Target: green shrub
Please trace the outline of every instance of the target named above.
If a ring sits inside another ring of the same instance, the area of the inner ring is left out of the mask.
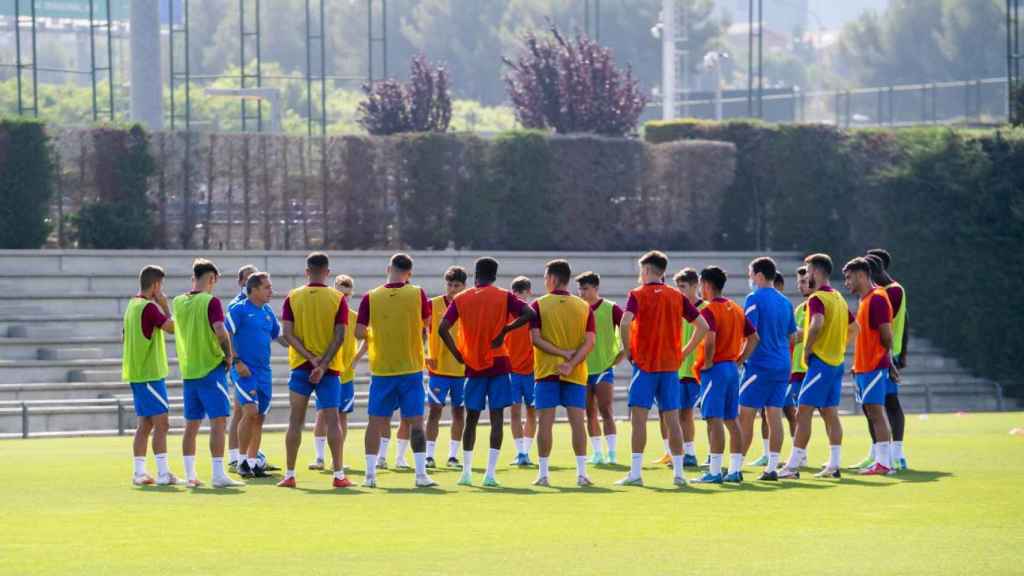
[[[128,248],[151,248],[155,244],[156,234],[150,201],[147,195],[147,181],[155,173],[155,162],[149,150],[148,136],[139,125],[126,129],[107,127],[98,128],[93,131],[94,161],[96,197],[85,203],[76,218],[79,246],[86,248],[121,249]]]
[[[44,124],[34,120],[6,118],[0,120],[0,248],[17,249],[30,249],[42,247],[52,227],[48,219],[49,203],[53,192],[56,178],[56,164]]]

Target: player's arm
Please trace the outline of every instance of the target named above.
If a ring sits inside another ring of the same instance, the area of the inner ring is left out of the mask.
[[[576,351],[559,348],[542,337],[539,328],[531,328],[531,340],[534,346],[548,354],[561,357],[569,361],[574,355]]]
[[[682,353],[683,358],[686,358],[695,351],[697,347],[709,332],[710,327],[703,315],[698,315],[696,319],[691,322],[695,328],[691,337],[684,347]]]
[[[623,314],[619,326],[619,335],[623,348],[624,358],[632,363],[630,334],[631,324],[634,319],[634,314],[627,309]]]
[[[310,381],[315,384],[319,382],[320,378],[325,374],[333,359],[343,343],[347,326],[344,324],[339,323],[334,325],[334,329],[332,339],[324,353],[316,364],[313,372],[310,377]]]
[[[496,337],[493,339],[491,344],[492,348],[498,348],[503,344],[505,336],[509,333],[531,322],[536,317],[536,313],[530,306],[523,306],[519,317],[504,326]]]
[[[854,321],[848,323],[847,346],[848,346],[855,341],[858,335],[860,329],[858,324]]]
[[[213,329],[217,338],[224,355],[227,368],[230,369],[235,361],[230,334],[225,327],[223,321],[218,321],[213,324]]]
[[[580,363],[585,360],[590,351],[593,349],[596,339],[596,334],[593,332],[586,332],[583,343],[568,360],[559,367],[559,371],[562,376],[566,376],[570,374],[575,367]]]
[[[438,327],[438,334],[444,344],[455,359],[461,364],[465,364],[464,359],[457,347],[456,343],[450,332],[451,326],[449,323],[448,318],[443,318]]]
[[[714,364],[714,355],[716,348],[717,333],[713,331],[708,331],[703,342],[705,355],[704,358],[704,365],[700,370],[708,370],[712,368]]]
[[[359,362],[366,353],[368,349],[368,340],[362,339],[352,360],[352,364],[354,365]]]
[[[154,299],[156,304],[159,306],[166,319],[164,323],[160,327],[160,329],[167,333],[174,333],[175,327],[170,307],[166,296],[162,291],[161,293],[156,294]]]
[[[909,313],[905,312],[904,315],[904,326],[902,336],[902,343],[900,355],[896,358],[896,368],[903,369],[906,365],[906,360],[909,341]]]
[[[315,366],[320,360],[305,347],[302,342],[294,333],[294,325],[292,321],[286,320],[282,320],[282,329],[283,337],[290,347],[294,348],[298,354]],[[357,332],[358,334],[358,325]]]
[[[807,331],[807,336],[803,352],[803,363],[806,364],[808,360],[810,352],[813,348],[823,329],[825,319],[823,314],[817,313],[811,315]]]
[[[737,365],[742,365],[746,363],[749,358],[756,349],[759,344],[760,340],[758,333],[754,331],[745,338],[741,351],[740,356],[737,360]]]

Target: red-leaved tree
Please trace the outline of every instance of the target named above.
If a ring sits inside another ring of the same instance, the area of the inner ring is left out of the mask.
[[[405,85],[395,80],[387,80],[372,85],[364,85],[363,89],[367,99],[359,104],[357,122],[371,134],[384,135],[408,132],[447,132],[451,120],[452,106],[448,73],[444,66],[434,66],[422,55],[417,55],[410,62],[410,81]]]
[[[550,25],[550,38],[539,38],[531,32],[524,39],[524,50],[516,60],[503,58],[504,63],[511,69],[505,76],[507,90],[519,121],[527,128],[552,129],[561,134],[586,132],[612,136],[621,136],[635,132],[641,114],[647,102],[628,65],[623,71],[615,65],[611,51],[579,32],[574,39],[567,40],[554,25]]]

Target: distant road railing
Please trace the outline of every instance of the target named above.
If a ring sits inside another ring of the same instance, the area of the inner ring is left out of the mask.
[[[796,87],[781,94],[777,88],[762,96],[762,118],[767,121],[783,123],[804,122],[826,123],[844,127],[883,126],[906,126],[926,124],[991,124],[1005,122],[1008,118],[1007,77],[995,77],[970,80],[855,88],[827,91],[803,91]],[[676,104],[676,116],[714,120],[719,102],[712,93],[689,93],[700,98],[681,99]],[[733,91],[720,99],[723,119],[757,117],[758,103],[755,94],[752,115],[749,111],[746,92],[739,96]],[[660,114],[660,103],[652,102],[647,108]]]

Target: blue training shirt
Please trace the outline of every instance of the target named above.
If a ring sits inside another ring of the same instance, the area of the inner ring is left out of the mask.
[[[234,305],[239,304],[247,300],[247,295],[244,287],[237,296],[232,299],[229,304],[229,308]]]
[[[279,337],[281,330],[278,320],[269,304],[258,308],[247,299],[229,306],[225,324],[232,337],[232,342],[236,356],[254,373],[269,374],[271,370],[270,363],[272,342]]]
[[[751,367],[767,370],[789,371],[791,366],[791,356],[789,346],[791,335],[797,331],[793,309],[789,299],[773,287],[762,287],[747,296],[744,306],[745,315],[757,331],[760,342],[746,363]]]

